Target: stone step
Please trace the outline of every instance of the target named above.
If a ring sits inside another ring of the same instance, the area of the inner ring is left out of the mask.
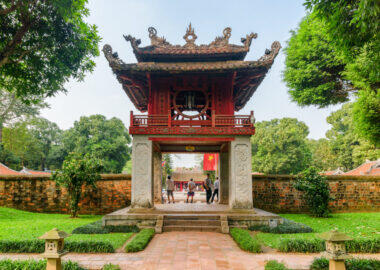
[[[221,223],[220,220],[200,220],[184,219],[186,220],[180,219],[165,219],[164,222],[164,226],[174,225],[179,226],[220,226]]]
[[[163,226],[163,232],[180,231],[197,231],[214,232],[221,232],[221,230],[220,226],[184,226],[171,225],[167,226]]]
[[[201,214],[166,214],[168,215],[164,215],[164,220],[220,220],[220,216],[219,215]]]

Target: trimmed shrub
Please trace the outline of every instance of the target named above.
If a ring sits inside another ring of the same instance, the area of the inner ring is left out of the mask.
[[[23,240],[19,241],[11,240],[0,240],[0,253],[43,253],[45,248],[45,244],[43,240]],[[114,248],[111,243],[107,242],[97,241],[65,241],[65,250],[70,252],[85,253],[113,253],[115,252]]]
[[[234,240],[238,245],[241,249],[254,253],[260,253],[261,251],[261,247],[258,241],[251,236],[249,232],[249,231],[243,229],[237,228],[231,228],[230,230],[230,234]]]
[[[356,239],[349,241],[346,242],[346,246],[347,252],[352,253],[380,253],[380,238],[370,239],[362,239],[358,238],[360,239]]]
[[[325,243],[323,240],[317,239],[285,239],[280,242],[279,246],[279,250],[282,252],[294,252],[313,253],[320,252],[325,250]]]
[[[313,229],[310,227],[301,223],[298,223],[290,220],[284,219],[284,220],[283,224],[279,224],[275,227],[271,227],[267,225],[258,225],[250,226],[248,229],[252,231],[259,231],[267,233],[282,234],[304,233],[308,233],[313,232]]]
[[[155,233],[155,230],[153,229],[143,229],[126,245],[125,250],[127,252],[137,252],[145,249],[145,248],[153,237]]]
[[[300,252],[307,253],[320,252],[325,250],[324,240],[318,239],[285,239],[280,242],[279,246],[279,250],[283,252]],[[352,253],[380,253],[380,238],[376,238],[374,239],[356,239],[346,242],[346,246],[347,252]]]
[[[380,262],[379,260],[369,259],[350,259],[345,261],[346,269],[349,270],[375,270],[380,269]],[[312,263],[311,267],[309,268],[312,270],[328,270],[329,268],[329,260],[325,258],[316,258]]]
[[[285,265],[276,261],[277,260],[270,260],[270,262],[269,260],[265,266],[265,270],[290,270],[289,268],[285,267]]]
[[[302,172],[302,174],[298,177],[296,179],[294,186],[297,190],[302,191],[307,204],[313,216],[322,217],[330,217],[330,212],[328,204],[332,199],[330,195],[330,189],[329,185],[325,176],[321,175],[315,167],[310,167]]]
[[[8,260],[0,260],[0,269],[3,270],[45,270],[46,268],[46,260],[41,260],[37,261],[33,260],[15,260],[15,261],[7,259]],[[80,267],[77,263],[69,261],[67,262],[63,262],[62,265],[63,270],[85,270],[84,268]]]
[[[102,225],[102,221],[100,220],[95,222],[91,223],[75,228],[72,232],[74,234],[104,234],[116,232],[124,233],[133,232],[139,232],[139,228],[135,225],[131,225],[111,226],[107,226],[103,227]]]
[[[120,270],[120,267],[118,265],[114,265],[110,263],[105,265],[102,267],[102,270]]]

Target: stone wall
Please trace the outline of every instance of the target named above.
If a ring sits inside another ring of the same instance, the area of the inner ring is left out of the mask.
[[[57,187],[54,181],[48,176],[28,176],[0,176],[0,206],[4,206],[28,211],[52,213],[68,213],[68,197],[66,189],[62,187]],[[125,207],[129,205],[131,200],[131,179],[130,175],[110,175],[102,175],[102,179],[97,182],[96,188],[88,187],[83,187],[82,199],[80,203],[80,214],[105,214]]]
[[[335,176],[327,176],[331,191],[331,195],[336,199],[329,204],[333,212],[373,211],[380,211],[380,176],[343,176],[337,175]],[[302,194],[293,187],[294,176],[286,175],[252,175],[253,207],[277,213],[292,213],[307,212],[308,208],[302,198]]]

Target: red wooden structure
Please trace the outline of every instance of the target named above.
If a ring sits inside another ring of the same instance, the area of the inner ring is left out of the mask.
[[[103,51],[112,69],[126,93],[138,110],[148,114],[140,115],[130,114],[130,134],[173,135],[253,135],[255,130],[253,111],[248,115],[235,115],[236,112],[243,108],[266,75],[281,47],[279,42],[274,42],[269,50],[257,61],[243,61],[249,50],[252,40],[258,36],[254,32],[242,39],[243,46],[230,44],[231,28],[225,28],[222,36],[218,37],[208,45],[196,45],[195,41],[197,37],[190,24],[184,37],[186,45],[172,45],[163,38],[157,36],[157,31],[151,26],[148,30],[152,45],[144,47],[139,47],[141,41],[131,36],[124,36],[126,40],[130,42],[138,62],[134,64],[127,64],[122,61],[109,45],[104,46]]]

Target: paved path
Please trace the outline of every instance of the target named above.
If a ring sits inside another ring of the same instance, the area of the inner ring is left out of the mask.
[[[156,235],[147,248],[147,249],[141,252],[132,254],[121,253],[107,254],[78,254],[70,253],[64,256],[62,260],[70,260],[78,262],[80,265],[88,269],[100,269],[105,264],[110,263],[117,264],[123,269],[144,269],[197,270],[230,269],[243,270],[248,269],[263,270],[266,261],[273,259],[285,263],[289,268],[296,269],[307,269],[314,258],[320,256],[317,254],[309,254],[311,255],[297,254],[271,253],[265,254],[251,254],[240,250],[230,236],[224,234],[209,232],[170,232]],[[39,255],[11,254],[0,254],[0,259],[8,258],[15,259],[38,259]],[[361,257],[380,259],[380,254],[373,254],[371,255],[361,255]]]

